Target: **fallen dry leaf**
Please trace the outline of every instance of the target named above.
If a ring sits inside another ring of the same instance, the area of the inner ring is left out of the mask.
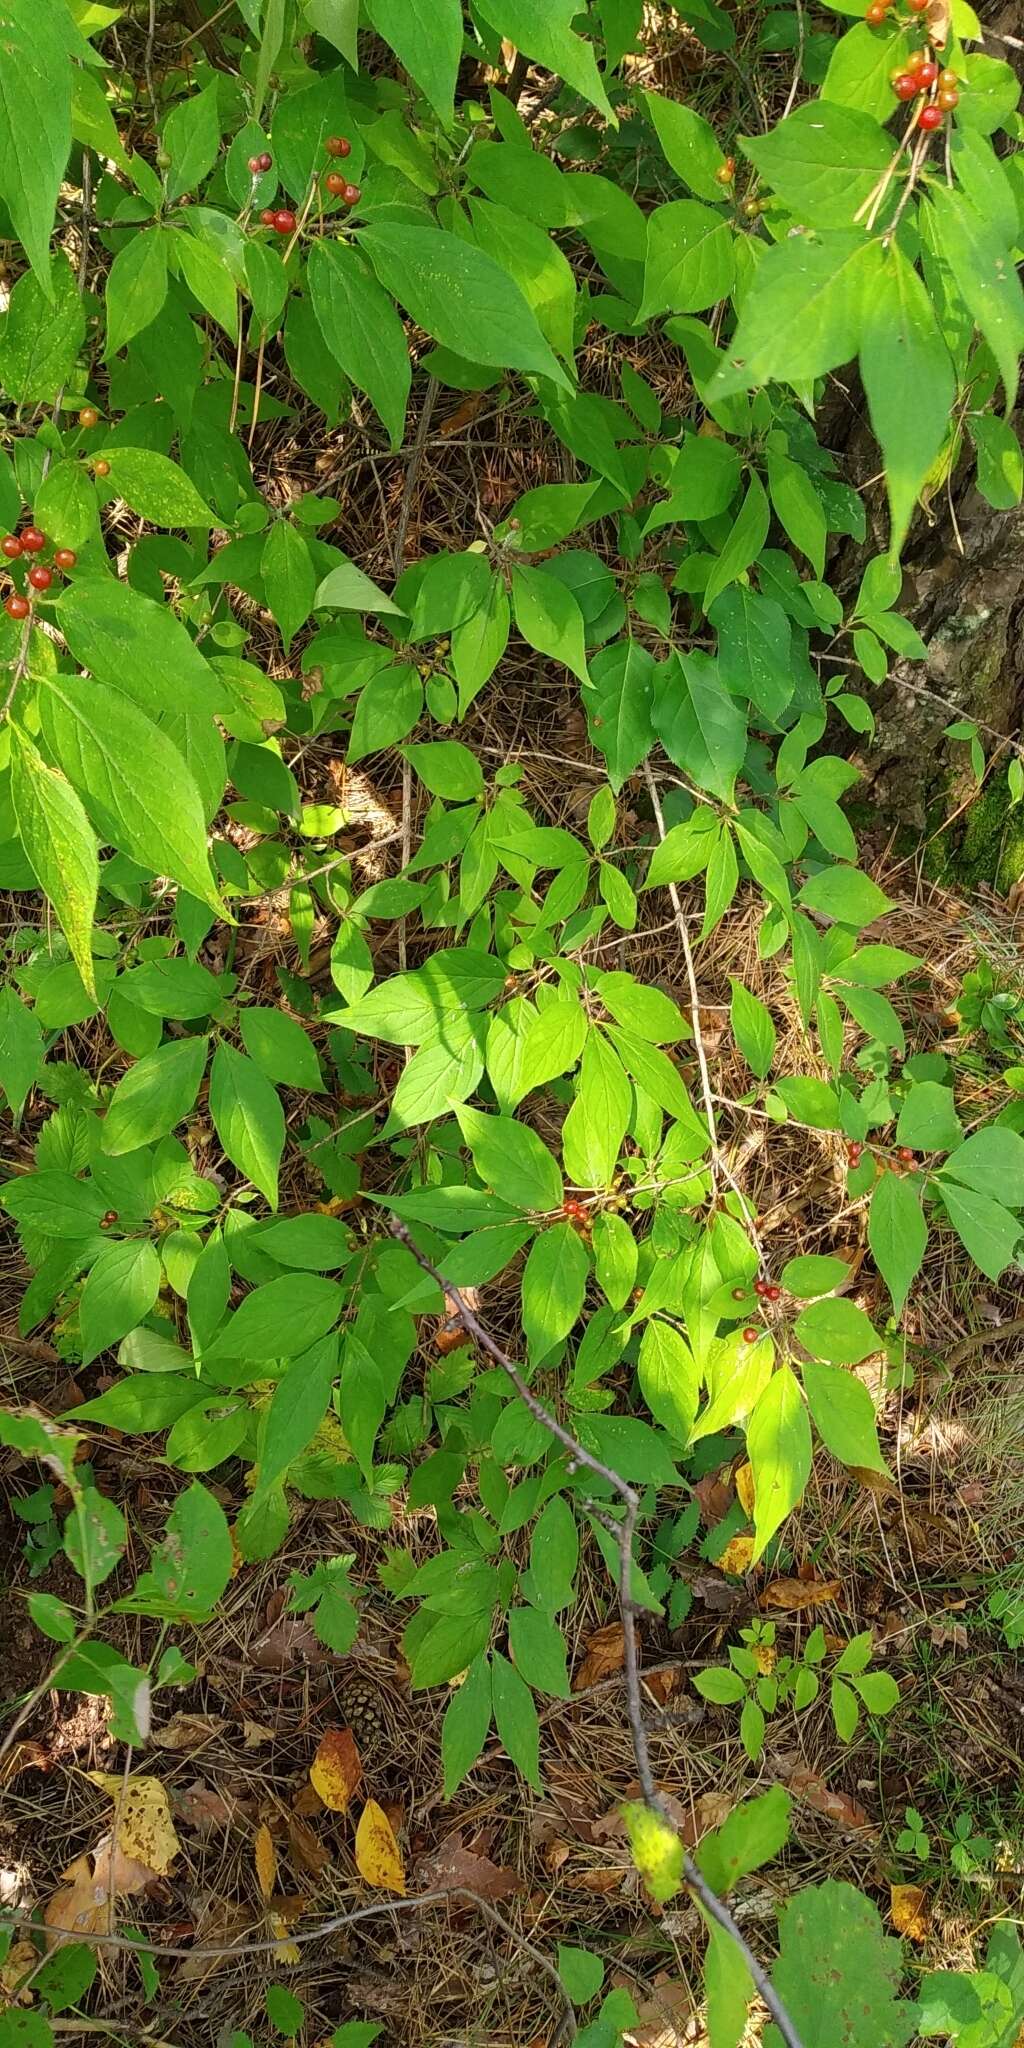
[[[694,1483],[693,1492],[700,1504],[703,1520],[707,1528],[713,1528],[725,1518],[732,1504],[733,1494],[732,1489],[720,1472],[706,1475]]]
[[[137,1894],[156,1881],[156,1874],[151,1867],[132,1858],[107,1833],[92,1851],[80,1855],[62,1874],[62,1884],[44,1909],[44,1922],[53,1934],[84,1935],[109,1929],[114,1899],[120,1896]]]
[[[296,1966],[301,1958],[301,1951],[298,1945],[289,1939],[289,1922],[283,1914],[273,1911],[268,1916],[271,1931],[277,1939],[278,1945],[274,1951],[275,1961],[286,1966]]]
[[[244,1749],[250,1749],[274,1741],[277,1731],[273,1728],[250,1719],[244,1719],[241,1725]]]
[[[203,1746],[228,1726],[223,1716],[178,1712],[162,1728],[151,1731],[150,1741],[156,1747],[174,1752],[189,1753]]]
[[[301,1816],[293,1812],[288,1819],[289,1847],[293,1863],[312,1877],[319,1877],[331,1861],[330,1853]]]
[[[374,1800],[367,1800],[358,1823],[355,1842],[355,1861],[361,1876],[371,1887],[389,1890],[404,1896],[406,1891],[405,1876],[401,1856],[392,1826],[382,1808]]]
[[[466,1847],[461,1834],[455,1833],[447,1838],[431,1856],[423,1859],[417,1867],[417,1880],[424,1890],[467,1890],[482,1898],[496,1901],[511,1896],[521,1888],[521,1881],[513,1870],[496,1866],[489,1857]]]
[[[198,1778],[187,1787],[173,1788],[171,1794],[173,1809],[178,1819],[201,1834],[209,1834],[217,1830],[245,1824],[252,1818],[253,1809],[251,1801],[220,1793]]]
[[[256,1830],[254,1841],[254,1861],[257,1880],[262,1898],[266,1901],[270,1899],[276,1878],[277,1870],[277,1853],[269,1829],[265,1824],[261,1823]]]
[[[256,1669],[283,1673],[298,1661],[327,1662],[331,1659],[318,1642],[312,1626],[304,1616],[284,1615],[257,1639],[252,1648],[251,1661]]]
[[[784,1577],[774,1581],[766,1587],[760,1597],[761,1608],[798,1612],[810,1607],[837,1599],[842,1592],[841,1582],[833,1580],[806,1580]]]
[[[310,1782],[326,1808],[338,1813],[345,1813],[362,1777],[362,1764],[352,1732],[347,1728],[326,1730],[319,1744],[309,1771]]]
[[[150,1876],[166,1874],[181,1848],[173,1823],[167,1791],[160,1781],[150,1776],[131,1777],[126,1784],[120,1775],[89,1771],[84,1776],[107,1793],[114,1803],[113,1833],[123,1854],[148,1868]]]
[[[651,1994],[638,2006],[637,2022],[629,2027],[629,2039],[634,2048],[683,2048],[693,2037],[691,2024],[694,2014],[692,1993],[687,1985],[666,1975],[656,1978]],[[635,1991],[635,1979],[632,1986],[626,1985]]]
[[[873,1829],[870,1819],[863,1807],[853,1798],[828,1786],[818,1774],[802,1767],[793,1770],[786,1780],[787,1788],[792,1794],[841,1827],[853,1830]]]
[[[741,1535],[731,1539],[716,1561],[722,1571],[734,1577],[742,1577],[750,1570],[754,1549],[754,1537]]]
[[[897,1932],[920,1944],[926,1939],[930,1926],[930,1912],[925,1891],[920,1887],[912,1885],[890,1886],[890,1917]]]
[[[734,1475],[734,1484],[737,1497],[748,1519],[753,1519],[755,1503],[753,1470],[750,1462],[743,1462]]]
[[[574,1674],[572,1683],[574,1691],[580,1691],[623,1669],[625,1650],[624,1630],[621,1622],[613,1622],[597,1630],[586,1639],[584,1659]]]
[[[197,1948],[225,1946],[239,1939],[255,1925],[252,1912],[235,1902],[211,1899],[199,1919],[195,1931]],[[230,1961],[230,1957],[197,1954],[176,1965],[177,1980],[187,1982],[203,1982]]]

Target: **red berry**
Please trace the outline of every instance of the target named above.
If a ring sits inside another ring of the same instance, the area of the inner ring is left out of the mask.
[[[351,143],[347,138],[336,136],[327,137],[324,147],[330,156],[341,159],[346,158],[351,154]]]
[[[76,552],[68,548],[59,548],[55,551],[54,558],[55,566],[62,571],[68,571],[76,565],[77,557]]]
[[[34,526],[26,527],[20,536],[21,543],[23,550],[31,554],[41,553],[47,547],[47,539],[45,534]]]
[[[5,610],[13,620],[22,621],[29,615],[31,607],[28,598],[14,592],[5,602]]]
[[[769,1285],[767,1281],[761,1278],[754,1280],[754,1293],[760,1297],[767,1297],[769,1290]]]
[[[770,1301],[775,1302],[782,1298],[783,1292],[782,1286],[772,1285],[767,1288],[767,1297]]]
[[[254,176],[259,174],[262,168],[261,157],[257,155],[251,156],[248,160],[248,169]]]
[[[0,542],[0,550],[7,559],[12,560],[20,558],[23,552],[22,541],[16,536],[8,534]]]
[[[745,1298],[747,1291],[744,1287],[735,1287],[732,1291],[732,1298],[736,1301],[740,1301]]]
[[[881,25],[886,20],[887,8],[882,4],[882,0],[871,0],[865,11],[865,19],[868,24],[874,26]]]
[[[929,88],[935,84],[938,78],[938,66],[933,60],[925,60],[916,67],[914,75],[919,88],[924,89]]]
[[[260,217],[262,225],[272,228],[276,225],[276,213],[274,209],[264,209],[261,213]]]
[[[914,1162],[915,1158],[915,1153],[911,1148],[904,1146],[898,1147],[897,1156],[904,1164],[910,1164]]]
[[[324,183],[328,192],[335,196],[340,196],[346,190],[348,182],[342,173],[334,172],[328,172],[325,176]]]
[[[901,73],[893,82],[893,89],[898,99],[902,101],[908,101],[916,96],[919,89],[914,77],[907,73]]]
[[[294,232],[296,225],[296,216],[291,210],[282,209],[275,212],[273,218],[273,225],[276,232],[283,235],[289,235]]]
[[[49,588],[53,581],[53,572],[44,565],[35,565],[28,571],[28,581],[35,590],[43,591]]]
[[[923,108],[919,116],[919,125],[922,130],[929,131],[934,131],[942,126],[944,118],[943,110],[936,105],[929,104]]]
[[[929,4],[929,0],[907,0],[907,5],[912,13],[921,14],[926,12]]]
[[[935,104],[944,112],[951,112],[959,105],[959,92],[954,88],[940,88],[936,96]]]
[[[757,1341],[761,1334],[760,1330],[752,1326],[748,1326],[742,1331],[743,1341],[749,1345]]]
[[[351,207],[357,204],[361,197],[361,189],[357,184],[349,183],[345,185],[342,197],[344,202],[347,206]]]
[[[94,462],[93,466],[95,477],[104,478],[110,474],[110,464],[105,458],[99,458]]]
[[[88,405],[81,408],[78,415],[78,423],[84,429],[92,429],[98,424],[99,414],[95,407]]]
[[[258,157],[258,162],[259,170],[263,173],[269,172],[273,165],[273,159],[270,152],[264,151]]]

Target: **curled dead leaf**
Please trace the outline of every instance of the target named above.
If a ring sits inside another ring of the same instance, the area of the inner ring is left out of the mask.
[[[362,1779],[362,1763],[351,1729],[328,1729],[321,1739],[309,1771],[310,1782],[326,1808],[337,1813],[345,1813]]]
[[[482,1898],[496,1901],[510,1896],[521,1889],[521,1881],[513,1870],[496,1866],[488,1856],[466,1847],[462,1835],[457,1833],[446,1838],[432,1855],[421,1860],[416,1872],[418,1884],[425,1890],[467,1890]]]
[[[218,1899],[210,1899],[197,1923],[195,1931],[197,1948],[224,1947],[239,1940],[254,1924],[253,1914],[242,1905]],[[229,1955],[217,1956],[200,1953],[186,1959],[177,1966],[177,1981],[192,1983],[203,1982],[231,1961]]]
[[[573,1676],[572,1685],[574,1691],[580,1691],[623,1669],[625,1654],[625,1636],[621,1622],[612,1622],[593,1632],[586,1640],[584,1658]]]
[[[44,1909],[44,1921],[51,1933],[79,1936],[108,1930],[113,1917],[113,1905],[116,1897],[138,1894],[156,1881],[156,1874],[152,1868],[128,1855],[120,1842],[115,1843],[111,1834],[106,1834],[92,1851],[81,1855],[64,1871],[62,1884]]]
[[[920,1887],[912,1885],[896,1885],[890,1887],[890,1917],[897,1932],[918,1943],[925,1942],[930,1928],[930,1912],[925,1891]]]
[[[828,1786],[818,1774],[801,1767],[793,1770],[786,1780],[787,1787],[793,1796],[801,1800],[842,1828],[854,1830],[874,1829],[865,1809],[853,1798]]]
[[[262,1822],[256,1829],[254,1841],[254,1864],[261,1897],[266,1901],[271,1897],[277,1873],[277,1854],[269,1828]]]
[[[293,1812],[288,1819],[289,1849],[293,1864],[314,1878],[319,1877],[331,1861],[330,1852],[302,1817]]]
[[[365,1882],[375,1888],[390,1890],[404,1897],[406,1890],[404,1867],[392,1825],[382,1808],[374,1800],[366,1800],[356,1831],[355,1850],[356,1865]]]
[[[928,40],[938,49],[944,49],[948,41],[951,28],[951,0],[928,0],[926,19]]]
[[[804,1580],[796,1578],[784,1577],[773,1581],[764,1589],[759,1602],[762,1608],[791,1612],[798,1612],[822,1603],[837,1600],[842,1592],[841,1582],[834,1580]]]
[[[163,1728],[151,1730],[150,1741],[154,1747],[178,1753],[189,1753],[202,1747],[227,1728],[225,1717],[181,1712],[174,1714]]]
[[[150,1876],[166,1874],[181,1847],[173,1823],[167,1791],[160,1781],[150,1776],[131,1778],[125,1783],[120,1775],[91,1771],[85,1776],[109,1795],[114,1804],[113,1830],[119,1850],[126,1856],[147,1867]]]
[[[246,1824],[253,1816],[252,1802],[220,1792],[197,1778],[189,1786],[172,1789],[172,1804],[176,1817],[184,1824],[193,1828],[203,1836],[218,1830]]]

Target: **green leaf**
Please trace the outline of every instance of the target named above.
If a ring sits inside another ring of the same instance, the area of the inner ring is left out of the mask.
[[[323,1079],[318,1058],[308,1035],[301,1023],[281,1010],[262,1006],[254,1006],[240,1010],[239,1027],[245,1050],[260,1069],[273,1082],[314,1092],[323,1090]]]
[[[417,671],[407,664],[379,670],[361,690],[349,742],[348,759],[354,763],[403,740],[415,727],[421,715],[423,704],[423,686]],[[317,594],[318,604],[324,592],[322,588]]]
[[[821,94],[823,102],[837,102],[847,108],[859,110],[881,122],[889,117],[892,107],[891,73],[905,62],[910,50],[910,30],[904,29],[893,35],[860,22],[840,38],[833,49]]]
[[[944,1181],[940,1185],[941,1198],[951,1223],[974,1262],[991,1280],[998,1280],[1013,1258],[1024,1230],[1022,1221],[990,1196]]]
[[[648,236],[642,302],[636,318],[641,322],[666,312],[680,313],[702,311],[729,295],[735,279],[735,237],[726,217],[695,200],[679,200],[657,208],[648,218]]]
[[[198,1480],[176,1499],[167,1521],[164,1544],[154,1553],[152,1569],[141,1574],[132,1593],[115,1604],[115,1611],[134,1612],[198,1623],[208,1618],[226,1588],[235,1564],[226,1516],[216,1499]]]
[[[588,1950],[559,1943],[557,1953],[557,1967],[564,1989],[574,2004],[585,2004],[598,1995],[604,1980],[605,1969],[600,1957]]]
[[[774,1373],[748,1420],[746,1431],[747,1450],[754,1475],[755,1511],[755,1538],[754,1561],[761,1556],[774,1533],[800,1499],[810,1473],[812,1452],[810,1423],[798,1383],[790,1368],[784,1364]]]
[[[866,1387],[855,1375],[838,1367],[821,1364],[808,1360],[801,1367],[804,1387],[811,1414],[824,1443],[834,1456],[847,1464],[875,1471],[886,1471],[878,1442],[874,1404]]]
[[[106,281],[106,356],[110,358],[153,322],[162,310],[168,291],[167,232],[158,227],[134,235],[114,256]]]
[[[512,1609],[508,1618],[508,1634],[510,1651],[517,1672],[531,1686],[555,1697],[569,1699],[571,1692],[566,1665],[566,1648],[563,1635],[552,1619],[534,1607],[521,1607]]]
[[[746,1799],[736,1806],[719,1828],[704,1837],[700,1844],[697,1858],[698,1864],[707,1880],[720,1895],[728,1893],[745,1877],[778,1855],[789,1838],[791,1799],[780,1785],[757,1797]]]
[[[590,1032],[584,1048],[576,1097],[562,1125],[563,1160],[567,1177],[581,1187],[604,1189],[611,1185],[632,1105],[632,1091],[621,1061],[600,1033]]]
[[[716,663],[711,656],[698,651],[690,655],[673,654],[660,667],[654,711],[654,728],[671,759],[698,787],[731,803],[736,780],[746,752],[746,720],[740,704],[723,687]]]
[[[154,1306],[161,1284],[161,1263],[153,1246],[146,1240],[131,1239],[103,1246],[87,1276],[79,1304],[83,1365],[87,1365],[136,1327]]]
[[[41,1029],[33,1013],[20,1000],[13,989],[0,989],[0,1084],[6,1096],[12,1117],[18,1118],[43,1062],[43,1041]]]
[[[451,802],[465,802],[483,794],[485,783],[481,766],[471,749],[456,740],[407,746],[404,751],[424,785],[431,793]]]
[[[591,740],[605,760],[612,789],[617,793],[643,758],[652,741],[651,704],[655,662],[649,651],[635,640],[621,640],[591,656],[583,697]]]
[[[678,1444],[688,1444],[698,1408],[701,1374],[688,1344],[673,1326],[655,1317],[647,1323],[641,1342],[637,1368],[639,1384],[649,1411]]]
[[[764,1079],[771,1067],[774,1058],[777,1036],[774,1023],[767,1007],[738,980],[731,979],[730,1023],[736,1042],[751,1071],[760,1079]]]
[[[651,117],[664,155],[677,176],[701,198],[721,202],[724,187],[715,174],[724,167],[725,157],[714,131],[707,121],[688,104],[645,90],[643,97]]]
[[[788,210],[806,225],[819,228],[847,228],[889,164],[891,146],[876,117],[829,99],[817,99],[800,106],[763,136],[743,139],[740,147]]]
[[[338,1319],[346,1297],[339,1283],[311,1273],[287,1274],[254,1289],[228,1319],[204,1354],[207,1363],[240,1360],[261,1361],[296,1357],[322,1338]]]
[[[909,526],[917,496],[949,432],[956,385],[952,364],[927,289],[895,241],[889,248],[866,304],[860,347],[860,364],[872,426],[884,454],[891,523],[890,544],[893,554],[898,554]]]
[[[705,586],[703,600],[705,611],[709,611],[716,598],[742,575],[757,558],[768,536],[770,517],[768,500],[759,477],[755,473],[750,479],[746,495],[723,548]]]
[[[315,240],[309,256],[308,277],[314,311],[328,349],[356,386],[367,393],[386,427],[393,449],[401,446],[411,379],[409,352],[404,330],[393,304],[356,251],[345,243],[323,238]]]
[[[461,1685],[454,1694],[444,1716],[441,1740],[445,1798],[450,1799],[480,1756],[490,1727],[492,1706],[491,1671],[486,1655],[481,1651],[469,1666]]]
[[[810,878],[801,889],[798,900],[802,905],[824,914],[839,923],[859,929],[871,923],[891,907],[890,900],[872,879],[858,869],[837,864],[822,870]]]
[[[71,144],[71,64],[69,60],[69,22],[60,0],[6,0],[3,24],[3,64],[0,73],[0,191],[16,235],[49,298],[50,288],[50,240],[58,195]]]
[[[506,976],[502,964],[488,954],[467,949],[438,951],[419,969],[390,978],[334,1016],[345,1028],[398,1045],[421,1044],[437,1036],[445,1019],[468,1010],[481,1010],[501,993]]]
[[[360,241],[382,284],[404,305],[412,318],[443,346],[474,361],[550,377],[560,388],[571,388],[519,288],[502,268],[481,250],[442,229],[381,221],[361,231]]]
[[[589,1260],[581,1238],[568,1222],[561,1222],[540,1233],[531,1247],[522,1278],[522,1303],[523,1325],[531,1358],[543,1359],[573,1328],[581,1311],[589,1272]]]
[[[163,147],[172,159],[167,175],[167,197],[172,201],[197,188],[205,178],[217,158],[220,142],[220,123],[218,109],[218,82],[215,76],[202,90],[190,94],[173,107],[164,124],[162,135]]]
[[[99,682],[65,674],[52,675],[40,702],[45,737],[103,838],[153,874],[167,875],[219,915],[224,914],[209,865],[206,849],[206,826],[201,795],[175,744],[122,693]]]
[[[718,668],[723,683],[732,696],[748,697],[765,717],[775,722],[791,700],[794,689],[791,624],[783,608],[772,599],[755,593],[744,581],[727,587],[710,607],[709,616],[718,633]]]
[[[149,1144],[172,1131],[189,1114],[195,1103],[205,1068],[209,1039],[204,1037],[173,1040],[156,1048],[131,1067],[113,1091],[102,1126],[102,1147],[107,1156],[119,1156]]]
[[[968,419],[968,428],[976,449],[978,490],[991,506],[1000,510],[1011,510],[1020,504],[1024,488],[1024,453],[1012,428],[1004,421],[990,414],[979,414]]]
[[[963,1129],[955,1109],[953,1089],[933,1081],[913,1082],[901,1107],[895,1135],[899,1144],[924,1151],[945,1150],[959,1145],[963,1137]]]
[[[504,38],[569,85],[614,124],[616,119],[597,68],[593,47],[572,31],[571,24],[580,12],[575,0],[475,0],[475,12],[499,37]]]
[[[119,496],[140,516],[155,525],[210,528],[218,524],[218,517],[204,501],[184,471],[167,456],[146,448],[126,447],[119,444],[109,446],[104,453],[110,469],[104,487],[110,494]]]
[[[798,464],[778,454],[768,454],[769,487],[772,506],[779,521],[794,547],[806,556],[818,578],[824,575],[827,532],[825,513],[820,498],[805,470]]]
[[[196,234],[186,231],[176,238],[174,248],[181,277],[200,304],[234,341],[238,333],[238,308],[236,279],[224,258],[216,247]]]
[[[694,1687],[702,1697],[715,1704],[724,1705],[735,1705],[745,1698],[746,1683],[739,1673],[724,1667],[715,1667],[695,1674],[693,1680]]]
[[[230,701],[219,679],[171,608],[112,578],[77,575],[60,596],[57,612],[59,626],[75,659],[97,677],[132,698],[157,724],[170,706],[205,716],[225,710]]]
[[[34,516],[58,546],[80,550],[99,528],[96,492],[92,481],[76,460],[57,461],[50,469],[35,495]]]
[[[899,1316],[925,1255],[928,1233],[918,1189],[912,1181],[886,1171],[878,1181],[869,1207],[868,1238],[873,1257],[890,1291],[895,1316]]]
[[[994,1124],[973,1133],[948,1156],[941,1169],[944,1175],[950,1175],[970,1188],[1015,1207],[1024,1207],[1024,1139],[1009,1126]]]
[[[795,1336],[813,1356],[838,1364],[854,1365],[879,1351],[881,1342],[868,1316],[857,1305],[845,1298],[826,1298],[813,1302],[799,1314],[795,1324]]]
[[[316,592],[317,577],[309,547],[303,536],[289,520],[282,519],[271,525],[259,564],[269,607],[280,629],[286,652],[295,634],[310,616]]]
[[[464,43],[461,0],[367,0],[367,12],[372,24],[422,90],[443,124],[450,125],[454,116],[454,91]]]
[[[263,1193],[272,1209],[277,1209],[278,1170],[285,1139],[284,1115],[277,1092],[253,1062],[228,1045],[220,1044],[215,1052],[209,1080],[209,1109],[218,1136],[230,1161]]]
[[[747,294],[737,331],[705,395],[713,406],[718,398],[778,379],[799,386],[851,360],[858,348],[865,304],[879,263],[874,244],[861,234],[837,231],[789,238],[769,249],[758,266],[756,288]]]
[[[19,405],[39,401],[52,404],[71,373],[85,336],[85,314],[76,278],[65,256],[59,254],[52,259],[44,284],[34,273],[25,271],[11,290],[5,317],[0,325],[0,375],[8,402]]]
[[[254,1498],[262,1499],[282,1481],[292,1462],[305,1450],[316,1434],[329,1403],[331,1388],[338,1369],[338,1348],[336,1338],[324,1338],[294,1360],[277,1383],[263,1425],[259,1450],[257,1486]]]
[[[1012,257],[997,227],[955,189],[935,184],[930,195],[935,208],[938,245],[953,274],[960,293],[989,346],[1000,371],[1005,390],[1007,413],[1013,409],[1017,395],[1020,357],[1024,349],[1024,292]]]
[[[92,942],[99,878],[98,843],[77,794],[62,774],[46,763],[30,739],[17,727],[12,727],[11,795],[21,841],[40,888],[57,915],[87,994],[97,999],[92,957]]]
[[[539,1769],[539,1721],[529,1687],[505,1657],[496,1651],[492,1660],[492,1691],[494,1715],[498,1736],[510,1758],[536,1791],[542,1791]]]
[[[895,1998],[904,1969],[901,1942],[883,1935],[877,1906],[853,1885],[830,1880],[818,1886],[805,1886],[783,1911],[780,1928],[779,1957],[772,1974],[772,1985],[782,2000],[805,2048],[823,2048],[842,2040],[848,2048],[904,2048],[917,2032],[915,2005]],[[765,2048],[782,2048],[781,2034],[774,2025],[765,2031]]]
[[[583,616],[576,598],[563,582],[541,569],[515,563],[512,572],[512,609],[517,628],[529,645],[563,664],[585,684],[589,681],[585,648]]]
[[[507,1117],[490,1116],[466,1106],[458,1106],[456,1114],[475,1167],[483,1183],[520,1210],[549,1211],[559,1207],[562,1201],[562,1177],[556,1162],[535,1131]]]

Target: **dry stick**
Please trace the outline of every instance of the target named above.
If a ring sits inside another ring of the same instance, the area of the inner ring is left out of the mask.
[[[699,996],[694,962],[684,912],[675,882],[667,884],[684,956],[689,990],[691,1019],[700,1074],[705,1116],[711,1144],[712,1175],[720,1172],[740,1201],[742,1213],[756,1250],[762,1271],[766,1270],[765,1256],[751,1217],[750,1205],[719,1146],[714,1106],[714,1098],[701,1029]],[[644,762],[644,772],[660,840],[667,838],[664,818],[655,780],[649,761]]]
[[[613,1525],[619,1552],[618,1601],[623,1624],[626,1707],[643,1804],[674,1830],[674,1825],[654,1779],[643,1712],[634,1616],[641,1611],[632,1594],[633,1543],[641,1499],[637,1490],[583,1446],[533,1393],[519,1368],[487,1330],[456,1285],[448,1281],[417,1246],[405,1224],[392,1217],[390,1231],[410,1251],[421,1269],[433,1279],[467,1332],[487,1355],[502,1369],[531,1415],[568,1454],[570,1474],[582,1466],[612,1488],[625,1505],[622,1520]],[[801,2040],[785,2006],[729,1911],[684,1848],[682,1859],[684,1878],[703,1910],[737,1945],[756,1990],[772,2016],[788,2048],[802,2048]]]

